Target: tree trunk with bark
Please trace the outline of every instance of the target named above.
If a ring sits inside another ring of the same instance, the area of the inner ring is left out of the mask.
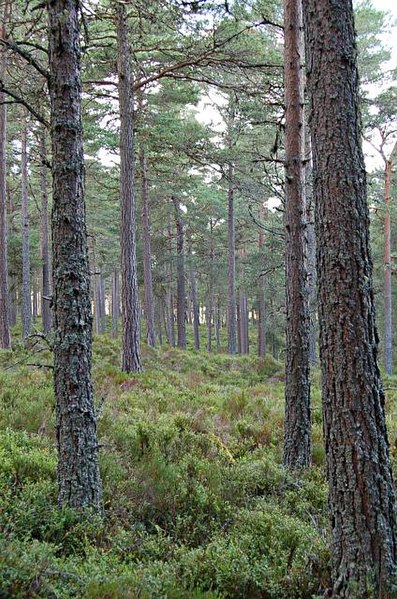
[[[308,123],[308,113],[306,109],[304,113],[305,119],[305,181],[306,203],[306,217],[307,275],[308,298],[309,310],[309,362],[310,366],[316,366],[318,362],[317,353],[317,280],[316,253],[316,246],[314,216],[314,207],[312,173],[312,156],[310,134]]]
[[[228,349],[229,354],[236,354],[237,348],[236,342],[237,330],[237,311],[236,288],[236,270],[235,247],[235,228],[234,205],[233,172],[233,166],[230,164],[229,169],[228,208],[228,292],[227,315]]]
[[[384,228],[384,353],[385,370],[388,375],[393,375],[393,351],[392,296],[392,269],[391,246],[391,194],[392,184],[393,158],[397,148],[396,143],[388,161],[386,159],[384,178],[384,201],[385,205]]]
[[[54,372],[58,458],[59,504],[79,508],[90,507],[101,509],[102,493],[98,462],[98,445],[91,376],[92,321],[89,288],[90,276],[88,260],[84,194],[84,162],[81,114],[81,80],[78,17],[78,4],[72,0],[54,0],[47,4],[49,19],[49,81],[51,108],[51,121],[53,194],[52,236],[53,240]]]
[[[369,251],[369,216],[367,203],[365,166],[361,146],[358,79],[352,3],[345,0],[306,0],[304,4],[308,78],[311,107],[311,121],[318,272],[318,290],[323,399],[323,415],[331,521],[332,596],[345,599],[390,598],[396,596],[396,513],[384,408],[384,396],[377,364],[377,344],[372,283],[372,266]]]
[[[37,274],[36,269],[34,269],[32,275],[32,323],[36,323],[38,315],[38,298],[39,290]]]
[[[121,298],[123,314],[123,334],[122,369],[127,372],[137,372],[142,371],[140,343],[140,316],[137,269],[136,248],[136,209],[134,183],[134,168],[135,160],[133,136],[134,111],[133,104],[133,91],[131,69],[131,50],[128,35],[126,9],[124,4],[118,3],[116,10],[117,27],[119,95],[120,117],[120,191],[121,213],[121,267],[122,285]]]
[[[117,269],[114,269],[112,273],[112,284],[111,303],[112,317],[111,334],[113,338],[116,338],[118,334],[118,323],[120,312],[119,287],[119,274]]]
[[[5,94],[0,91],[0,347],[3,349],[11,349],[11,339],[9,327],[10,300],[9,296],[8,277],[7,236],[7,200],[6,177],[6,113]],[[0,80],[4,82],[6,67],[6,52],[3,46],[0,49]],[[5,2],[3,21],[0,25],[0,32],[1,38],[6,39],[6,23],[8,19],[9,2]]]
[[[46,137],[46,133],[43,126],[40,132],[40,147],[41,161],[40,178],[41,200],[41,248],[42,270],[42,289],[41,304],[43,327],[43,331],[46,336],[49,333],[52,327],[51,300],[51,264],[49,246],[48,203],[48,177]]]
[[[215,330],[216,348],[219,352],[221,349],[221,340],[220,336],[222,323],[221,314],[221,304],[220,295],[218,295],[217,302],[216,311]]]
[[[285,226],[285,264],[286,296],[285,411],[283,465],[291,469],[306,467],[311,463],[311,429],[309,363],[309,316],[306,285],[307,277],[305,261],[305,189],[303,159],[304,153],[304,81],[303,68],[304,60],[301,0],[284,0],[284,28],[285,32],[284,71],[286,115],[285,130],[285,159],[286,191],[284,220]]]
[[[257,301],[258,311],[258,319],[257,323],[258,337],[257,335],[258,343],[258,357],[264,357],[266,353],[266,316],[264,276],[260,273],[258,279]],[[261,257],[263,252],[264,240],[264,234],[262,229],[259,230],[258,247]],[[260,214],[262,221],[265,213],[263,207]]]
[[[186,304],[185,283],[184,252],[184,239],[183,224],[179,201],[174,196],[172,199],[174,205],[177,236],[177,337],[178,339],[177,344],[179,348],[186,349],[186,338],[185,315]]]
[[[24,340],[30,335],[31,323],[31,313],[32,309],[31,302],[30,260],[29,241],[29,222],[28,189],[28,169],[27,146],[27,130],[28,126],[25,120],[22,131],[21,150],[21,190],[22,188],[21,207],[22,239],[22,332],[22,336]]]
[[[141,175],[142,197],[142,216],[143,238],[144,245],[143,258],[144,288],[144,300],[147,329],[147,341],[150,346],[155,347],[155,328],[154,309],[153,286],[151,260],[151,236],[150,227],[149,204],[149,191],[147,169],[147,162],[145,150],[141,143],[139,154]]]
[[[197,290],[197,284],[193,261],[193,258],[191,244],[191,240],[189,240],[189,266],[190,282],[192,302],[193,316],[194,347],[197,352],[200,348],[200,335],[199,331],[200,323],[199,306]]]

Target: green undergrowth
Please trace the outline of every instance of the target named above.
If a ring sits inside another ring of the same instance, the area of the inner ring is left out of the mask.
[[[104,488],[105,518],[57,508],[54,403],[50,369],[26,365],[32,362],[50,365],[50,352],[43,350],[33,360],[22,346],[10,353],[0,353],[0,598],[29,597],[105,599],[143,598],[154,599],[315,598],[328,585],[327,520],[318,383],[316,374],[313,389],[313,468],[297,476],[286,473],[280,465],[283,427],[283,386],[282,365],[271,358],[237,357],[171,349],[144,349],[145,372],[129,376],[119,370],[120,344],[104,336],[95,340],[93,373],[97,408],[101,466]]]

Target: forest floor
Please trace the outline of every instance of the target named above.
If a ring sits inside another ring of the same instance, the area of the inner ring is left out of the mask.
[[[144,349],[145,372],[134,376],[120,373],[120,343],[105,336],[95,339],[93,370],[101,450],[100,454],[104,491],[105,518],[92,515],[84,518],[76,511],[57,508],[54,402],[50,369],[26,365],[34,361],[49,365],[51,357],[44,349],[32,358],[22,347],[0,354],[0,598],[169,599],[255,599],[311,599],[321,596],[328,583],[327,494],[324,473],[318,372],[313,375],[313,467],[293,477],[280,467],[283,431],[283,365],[268,357],[262,360],[252,356],[236,357],[171,349]],[[390,389],[387,403],[389,428],[393,459],[395,455],[397,391]],[[384,386],[397,388],[389,378]]]

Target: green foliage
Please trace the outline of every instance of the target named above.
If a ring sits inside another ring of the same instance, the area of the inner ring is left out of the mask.
[[[51,382],[48,373],[21,366],[3,371],[0,446],[0,591],[1,597],[42,597],[106,599],[145,597],[149,599],[236,599],[240,597],[309,599],[326,586],[328,578],[326,489],[321,466],[295,477],[285,472],[279,462],[282,436],[283,390],[280,364],[269,358],[235,357],[168,350],[145,349],[146,372],[130,376],[118,371],[119,343],[104,336],[94,340],[94,373],[96,396],[105,398],[99,424],[101,468],[104,483],[105,519],[57,507],[56,488],[56,458],[53,432]],[[23,349],[0,356],[3,365],[21,360]],[[35,419],[26,408],[29,396],[36,407]],[[18,419],[11,414],[21,409]]]

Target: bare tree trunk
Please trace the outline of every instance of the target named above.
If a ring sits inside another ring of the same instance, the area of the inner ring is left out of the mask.
[[[284,220],[285,224],[285,268],[286,290],[286,344],[285,367],[286,378],[285,387],[285,413],[283,459],[284,466],[292,469],[310,466],[311,460],[311,429],[309,363],[309,315],[306,284],[307,278],[305,259],[305,194],[303,161],[304,149],[304,85],[303,66],[304,62],[302,24],[302,9],[301,0],[284,0],[284,25],[285,35],[284,68],[286,114],[285,133],[285,155],[286,191]]]
[[[111,329],[113,338],[117,337],[118,333],[118,323],[120,312],[119,289],[119,274],[117,269],[114,269],[112,275],[112,327]]]
[[[258,357],[264,357],[266,353],[266,310],[265,301],[264,278],[265,277],[260,274],[258,278],[257,305],[258,303],[258,319],[257,323],[258,331]],[[258,247],[261,256],[262,255],[264,243],[264,234],[262,228],[259,232]],[[264,211],[262,208],[260,215],[262,220],[264,216]]]
[[[216,312],[215,331],[216,345],[216,349],[219,351],[221,348],[220,332],[222,323],[221,322],[221,309],[220,296],[218,296],[217,303]]]
[[[9,324],[12,326],[15,326],[17,322],[18,304],[17,287],[18,289],[18,281],[16,276],[12,274],[10,283],[11,283],[9,292],[10,302]]]
[[[179,348],[186,349],[186,338],[185,315],[186,302],[185,287],[184,251],[184,241],[183,224],[180,209],[179,201],[174,197],[172,197],[175,211],[175,218],[177,233],[177,323],[178,345]]]
[[[130,62],[131,52],[128,36],[126,8],[121,2],[117,7],[117,28],[118,62],[120,121],[120,190],[121,212],[121,264],[122,284],[123,334],[122,369],[127,372],[137,372],[142,370],[140,344],[140,314],[138,288],[136,250],[136,210],[134,190],[134,166],[133,123],[134,115],[133,104],[131,66]]]
[[[161,298],[159,298],[158,301],[157,309],[158,335],[159,345],[162,346],[163,344],[163,332],[162,328],[163,318],[163,302]]]
[[[317,278],[316,255],[316,246],[314,216],[314,203],[312,189],[313,184],[312,179],[312,156],[310,135],[307,111],[304,112],[305,120],[305,180],[306,202],[306,219],[307,223],[306,227],[307,247],[307,280],[308,294],[309,316],[309,362],[310,366],[316,366],[318,362],[317,355]]]
[[[52,216],[54,313],[54,378],[56,402],[56,426],[57,430],[59,503],[77,508],[92,507],[101,510],[102,492],[98,461],[98,445],[91,376],[92,321],[89,288],[90,278],[88,260],[84,194],[84,159],[82,137],[81,106],[81,81],[78,18],[78,4],[72,0],[54,0],[47,4],[49,19],[49,80],[51,107],[52,166],[53,174],[53,211]]]
[[[43,126],[40,131],[40,150],[42,163],[40,173],[41,201],[41,247],[42,269],[42,310],[43,330],[44,334],[48,334],[52,327],[51,300],[50,301],[51,291],[51,269],[49,245],[48,207],[48,191],[46,134]]]
[[[234,196],[233,179],[233,165],[229,163],[228,175],[229,179],[228,184],[228,268],[228,293],[227,316],[228,346],[228,354],[236,354],[237,349],[236,344],[237,320],[236,280],[235,238]]]
[[[310,94],[317,251],[319,315],[323,397],[323,421],[330,497],[331,532],[332,596],[343,599],[390,598],[395,597],[396,563],[396,511],[384,409],[384,396],[377,363],[377,339],[372,284],[372,266],[369,250],[369,214],[367,204],[365,166],[361,146],[361,133],[359,109],[359,91],[352,3],[345,0],[306,0],[304,6],[309,90]]]
[[[212,352],[212,335],[213,313],[213,306],[212,291],[211,287],[208,292],[208,296],[206,310],[206,314],[207,336],[207,348],[208,352]]]
[[[104,283],[103,276],[101,272],[95,274],[94,281],[94,304],[95,326],[95,331],[97,335],[105,333],[106,324],[105,317],[105,308],[104,287]]]
[[[8,282],[7,236],[7,201],[6,178],[6,113],[5,94],[0,91],[0,347],[3,349],[11,349],[11,339],[9,327],[9,320],[10,304]],[[4,82],[6,70],[6,52],[3,46],[0,49],[0,80]],[[0,37],[6,39],[6,27],[5,25],[8,20],[9,2],[5,2],[3,20],[0,24]]]
[[[386,159],[384,179],[384,198],[385,206],[384,229],[384,313],[385,331],[384,335],[385,351],[385,370],[388,375],[393,375],[393,338],[392,315],[392,278],[391,249],[391,195],[393,162],[392,163],[393,154],[397,148],[397,143],[394,148],[389,160]]]
[[[31,295],[30,272],[29,232],[29,218],[28,195],[28,173],[27,150],[27,122],[25,121],[22,131],[21,150],[21,179],[22,195],[21,210],[22,232],[22,335],[24,340],[29,336],[31,327]]]
[[[249,346],[248,323],[248,306],[247,297],[243,288],[240,288],[239,301],[239,326],[240,348],[240,354],[249,354]]]
[[[32,320],[34,324],[37,320],[38,314],[38,286],[37,273],[35,269],[32,274]]]
[[[139,152],[140,162],[141,179],[142,189],[142,214],[143,236],[144,247],[143,256],[144,288],[144,300],[147,329],[147,341],[150,346],[155,347],[154,305],[151,260],[151,239],[149,209],[149,196],[146,153],[141,143]]]
[[[193,310],[193,320],[194,342],[194,349],[198,351],[200,348],[200,337],[199,328],[200,324],[199,307],[197,291],[197,285],[193,262],[191,242],[189,244],[189,267],[190,281],[191,291]]]

